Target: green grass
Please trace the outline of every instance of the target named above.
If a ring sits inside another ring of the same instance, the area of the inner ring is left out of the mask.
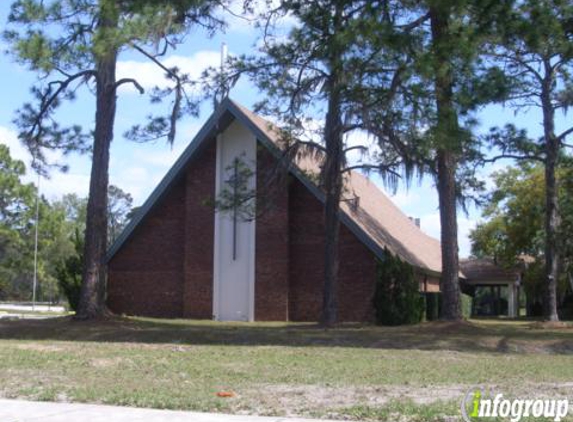
[[[0,321],[0,396],[41,400],[66,400],[161,408],[274,415],[294,415],[377,420],[394,419],[395,414],[407,415],[407,420],[438,420],[444,415],[459,416],[459,404],[464,392],[476,385],[493,385],[506,395],[533,395],[541,393],[570,394],[564,384],[573,380],[573,329],[532,329],[530,322],[475,321],[469,324],[431,323],[408,327],[379,327],[350,325],[327,331],[310,324],[260,323],[252,324],[134,318],[119,318],[96,322],[75,322],[66,317],[47,320]],[[233,398],[217,398],[218,391],[233,391]]]
[[[346,408],[332,409],[330,415],[335,415],[345,419],[386,421],[387,420],[399,420],[407,417],[410,422],[434,421],[441,421],[446,416],[454,417],[459,414],[460,403],[453,401],[437,401],[430,404],[421,405],[409,400],[403,400],[401,401],[392,401],[382,406],[377,407],[360,405],[351,406]]]

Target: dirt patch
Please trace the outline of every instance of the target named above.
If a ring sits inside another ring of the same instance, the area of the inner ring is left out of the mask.
[[[106,368],[123,365],[126,361],[122,358],[118,357],[113,357],[115,358],[99,358],[91,359],[89,363],[91,367],[100,368]]]
[[[573,325],[567,322],[559,321],[540,321],[532,324],[530,326],[531,329],[537,329],[541,330],[545,329],[550,330],[558,329],[560,330],[564,329],[569,330],[573,332]]]
[[[258,414],[264,414],[265,409],[272,409],[286,416],[298,416],[307,414],[311,410],[345,408],[358,405],[380,407],[390,402],[397,401],[409,401],[419,404],[429,404],[439,401],[448,401],[461,399],[470,386],[464,385],[452,385],[425,387],[395,386],[376,386],[342,387],[307,385],[279,385],[262,385],[257,388],[239,394],[239,398],[246,403],[251,412]]]
[[[23,344],[20,344],[16,346],[17,349],[22,350],[27,350],[41,352],[50,352],[54,353],[57,352],[63,352],[69,349],[65,347],[60,345],[47,344],[37,343],[27,343]]]
[[[337,387],[331,386],[279,384],[275,385],[262,385],[252,389],[238,393],[237,401],[242,404],[236,409],[239,414],[242,407],[246,413],[257,414],[265,414],[266,410],[273,409],[274,413],[289,416],[309,415],[309,411],[341,409],[354,406],[382,407],[390,402],[410,402],[421,405],[429,405],[440,402],[461,401],[467,392],[481,386],[460,384],[419,386],[398,385],[392,386],[375,386]],[[487,385],[488,391],[503,393],[505,397],[528,398],[572,398],[573,383],[541,383],[531,384],[516,386]]]

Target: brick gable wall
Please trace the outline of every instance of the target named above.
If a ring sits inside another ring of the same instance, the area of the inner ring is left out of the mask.
[[[215,197],[215,176],[216,142],[211,138],[206,146],[189,164],[184,174],[147,216],[109,263],[108,280],[108,306],[112,311],[122,314],[161,317],[211,318],[213,314],[213,264],[214,218],[213,209],[206,204]],[[255,320],[271,320],[315,321],[319,318],[322,300],[323,268],[323,205],[297,180],[290,176],[290,183],[286,177],[272,187],[271,202],[256,221]],[[374,255],[342,224],[340,250],[339,313],[341,321],[363,321],[372,319],[371,300],[376,272]],[[267,186],[269,173],[275,165],[274,159],[265,148],[259,146],[257,154],[258,166],[257,187]]]
[[[255,272],[255,319],[263,321],[284,321],[289,319],[288,305],[289,297],[289,213],[288,177],[273,177],[277,169],[276,160],[266,148],[259,144],[257,148],[257,186],[260,208],[260,213],[256,221]]]
[[[213,306],[214,226],[214,215],[213,202],[215,198],[216,148],[216,142],[213,138],[204,152],[188,168],[186,172],[185,233],[184,274],[184,300],[183,317],[188,318],[211,319],[213,315]]]
[[[179,180],[159,203],[138,226],[130,240],[120,249],[109,263],[108,269],[107,304],[111,311],[121,314],[160,317],[181,317],[183,308],[183,255],[184,233],[181,229],[184,225],[184,208],[180,205],[184,203],[185,191],[185,180]]]
[[[166,195],[143,220],[130,238],[109,262],[108,271],[108,306],[112,311],[120,314],[163,317],[212,318],[213,274],[213,245],[214,223],[213,207],[208,205],[215,197],[215,165],[216,143],[212,138],[203,150],[189,164],[183,176],[171,187]]]
[[[290,255],[289,278],[289,316],[292,321],[318,321],[322,304],[322,296],[324,261],[324,239],[323,206],[298,180],[293,180],[289,194]],[[345,225],[340,226],[340,259],[338,292],[339,306],[339,320],[344,321],[369,321],[373,319],[372,299],[376,274],[376,264],[374,256]]]

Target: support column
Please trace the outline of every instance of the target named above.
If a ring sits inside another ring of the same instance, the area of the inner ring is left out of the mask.
[[[513,283],[507,285],[508,291],[508,315],[511,319],[516,317],[515,304],[515,286]]]

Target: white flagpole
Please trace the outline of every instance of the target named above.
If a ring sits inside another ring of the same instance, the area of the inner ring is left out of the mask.
[[[37,279],[38,259],[38,243],[39,221],[39,207],[40,185],[40,174],[38,173],[37,193],[36,198],[35,234],[34,255],[34,266],[33,285],[32,306],[32,310],[35,310],[36,302]]]

